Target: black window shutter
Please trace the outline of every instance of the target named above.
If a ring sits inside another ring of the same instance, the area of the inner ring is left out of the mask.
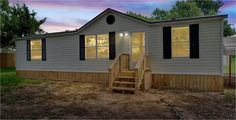
[[[42,61],[46,61],[46,39],[44,37],[42,40]]]
[[[80,60],[85,60],[85,35],[80,35],[79,39],[80,41],[79,45],[80,43]]]
[[[30,61],[31,59],[31,49],[30,40],[26,40],[26,49],[27,57],[27,61]]]
[[[171,54],[172,51],[171,50],[171,27],[163,27],[163,58],[166,59],[171,59],[172,52]]]
[[[190,58],[199,58],[199,24],[191,24],[190,27]]]
[[[116,44],[115,39],[115,32],[109,32],[109,59],[111,60],[115,59],[116,55],[116,51],[115,42]]]

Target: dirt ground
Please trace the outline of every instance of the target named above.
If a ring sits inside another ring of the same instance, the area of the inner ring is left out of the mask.
[[[156,119],[160,118],[165,119],[217,119],[236,119],[235,106],[235,89],[229,89],[224,92],[218,93],[175,90],[162,90],[152,89],[146,92],[141,92],[137,95],[129,94],[112,93],[107,91],[107,86],[95,84],[89,84],[74,82],[51,81],[45,80],[42,84],[21,87],[19,88],[11,88],[15,90],[1,96],[1,119],[32,119],[36,118],[45,119],[49,118],[60,119],[79,119],[81,118],[86,119],[90,118],[101,119],[117,118],[122,119],[136,118],[143,119]]]

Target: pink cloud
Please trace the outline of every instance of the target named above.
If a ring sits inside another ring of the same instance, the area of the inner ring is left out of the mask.
[[[75,27],[79,25],[73,24],[71,24],[63,22],[47,21],[46,21],[45,25],[55,26],[62,27]]]
[[[44,32],[50,33],[57,32],[61,32],[67,30],[74,30],[77,28],[69,27],[62,27],[51,25],[43,25],[40,27],[46,31]]]
[[[224,0],[224,2],[223,0],[224,4],[221,8],[221,9],[225,9],[233,6],[236,6],[236,0]]]
[[[79,27],[68,25],[69,26],[65,25],[62,25],[58,24],[60,25],[54,24],[44,24],[40,27],[45,30],[45,32],[51,33],[54,32],[59,32],[67,30],[74,30],[78,28]]]
[[[84,19],[80,18],[78,18],[70,19],[70,21],[66,21],[64,20],[60,21],[56,21],[52,19],[49,18],[49,20],[48,18],[44,24],[43,23],[41,27],[47,32],[55,32],[69,30],[73,30],[78,29],[89,21],[89,20]]]
[[[76,23],[68,23],[61,21],[63,22],[60,22],[54,21],[48,20],[41,26],[45,31],[50,33],[51,32],[55,32],[68,30],[72,30],[80,28],[83,24],[84,23],[78,23],[80,22]]]
[[[10,3],[13,4],[20,3],[24,3],[28,5],[31,5],[37,7],[41,7],[56,8],[67,7],[77,9],[87,9],[104,10],[104,8],[116,8],[114,9],[124,8],[124,6],[132,3],[133,4],[154,3],[153,2],[162,4],[163,3],[167,3],[170,1],[168,0],[121,0],[123,1],[119,0],[10,0]]]

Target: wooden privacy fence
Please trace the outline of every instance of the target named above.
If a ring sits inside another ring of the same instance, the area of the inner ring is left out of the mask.
[[[0,64],[1,62],[0,66],[1,68],[14,67],[15,67],[15,54],[13,53],[0,53]]]

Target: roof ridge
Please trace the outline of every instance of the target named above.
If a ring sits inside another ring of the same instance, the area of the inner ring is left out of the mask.
[[[217,15],[210,15],[196,16],[188,17],[178,18],[171,20],[173,19],[164,20],[150,21],[149,21],[135,17],[125,13],[115,10],[111,8],[108,8],[104,11],[109,10],[123,14],[136,19],[149,23],[155,23],[165,21],[174,21],[178,20],[176,21],[181,20],[185,20],[199,18],[215,17],[221,17],[221,16],[226,18],[229,16],[227,14]]]
[[[25,39],[34,37],[38,37],[47,35],[51,35],[66,34],[70,34],[75,33],[80,31],[88,25],[93,22],[99,17],[105,13],[110,11],[113,12],[124,15],[136,20],[149,24],[162,23],[166,22],[170,22],[186,20],[198,19],[205,18],[218,17],[222,17],[227,18],[228,15],[227,14],[223,15],[215,15],[203,16],[199,16],[183,18],[175,19],[173,20],[169,19],[171,20],[167,20],[153,21],[154,22],[150,21],[144,20],[130,15],[113,9],[112,8],[108,8],[106,9],[95,17],[89,21],[84,25],[79,28],[75,29],[76,30],[63,31],[59,32],[47,33],[36,35],[32,35],[16,38],[17,39]]]

